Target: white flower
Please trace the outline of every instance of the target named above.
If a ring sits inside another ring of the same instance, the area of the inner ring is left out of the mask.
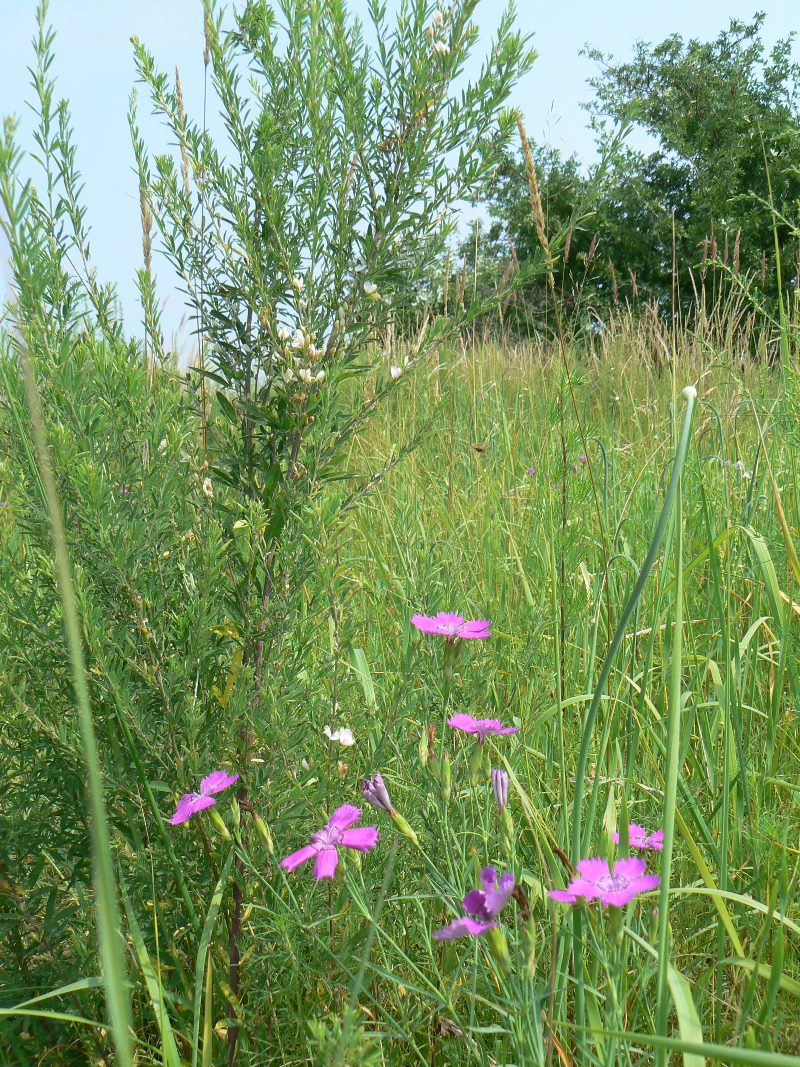
[[[363,290],[368,299],[372,300],[376,300],[380,299],[377,286],[374,282],[366,281],[363,286]]]
[[[166,452],[168,447],[166,438],[162,438],[162,439],[158,446],[158,452],[163,456]]]
[[[691,385],[687,385],[682,391],[682,395],[686,400],[695,399],[697,396],[697,389]]]
[[[451,50],[449,45],[442,41],[436,41],[433,46],[434,52],[441,56],[445,56],[449,55]]]
[[[366,265],[363,261],[359,261],[354,267],[355,273],[363,273],[366,269]]]
[[[298,370],[298,377],[305,383],[310,385],[324,380],[325,376],[325,371],[321,370],[316,373],[311,369],[306,367],[303,367]]]
[[[292,280],[292,286],[295,291],[299,293],[305,291],[305,282],[302,276],[295,275]]]
[[[432,22],[435,27],[440,28],[444,25],[444,15],[442,11],[438,9],[435,9],[432,15]]]
[[[309,348],[309,358],[312,360],[317,360],[324,355],[324,348],[318,347],[312,344]]]
[[[293,331],[290,342],[290,346],[295,349],[302,348],[306,341],[304,333],[301,329],[298,328]]]
[[[393,380],[397,380],[401,376],[403,372],[403,368],[401,366],[393,365],[390,368],[390,375]]]
[[[350,747],[355,744],[355,740],[351,730],[345,727],[336,730],[332,732],[330,726],[326,725],[323,730],[324,735],[331,741],[337,742],[344,747]]]
[[[395,247],[399,247],[402,243],[403,238],[401,234],[396,234],[393,239],[393,243]]]
[[[278,338],[281,342],[285,342],[289,340],[292,335],[292,330],[287,326],[283,325],[278,328]]]
[[[283,371],[282,374],[283,381],[287,384],[291,383],[295,378],[294,369],[290,366],[286,366]]]
[[[212,482],[210,478],[206,477],[202,484],[202,490],[205,496],[209,499],[213,498],[214,491]]]

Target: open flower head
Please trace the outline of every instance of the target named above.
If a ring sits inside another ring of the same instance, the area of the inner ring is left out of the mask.
[[[351,828],[361,817],[361,810],[351,805],[342,805],[334,811],[325,827],[314,834],[309,844],[291,854],[281,861],[281,867],[289,872],[311,859],[315,859],[314,876],[317,880],[334,877],[338,862],[338,849],[343,847],[353,849],[365,853],[375,847],[379,836],[378,829],[374,826]]]
[[[651,833],[638,824],[630,824],[628,836],[630,849],[659,851],[663,849],[664,839],[664,829],[659,829]],[[617,832],[612,832],[611,837],[614,842],[619,844],[621,835]]]
[[[332,742],[336,742],[345,747],[350,747],[355,744],[355,740],[351,730],[346,727],[342,727],[336,730],[332,731],[330,726],[326,725],[323,730],[324,735]]]
[[[212,772],[201,781],[199,791],[195,793],[185,794],[181,797],[170,820],[172,825],[177,825],[187,821],[194,814],[199,811],[212,806],[216,803],[215,796],[236,782],[240,778],[238,773],[230,774],[223,770],[217,770]]]
[[[563,890],[553,890],[548,893],[549,897],[562,903],[575,904],[578,898],[599,899],[603,906],[623,907],[639,894],[655,888],[661,883],[659,877],[646,872],[646,861],[638,857],[628,857],[617,861],[612,871],[607,860],[600,858],[589,858],[578,861],[577,866],[578,876]]]
[[[512,895],[515,885],[514,875],[509,872],[499,876],[494,867],[486,867],[481,872],[482,888],[472,890],[463,898],[462,905],[465,915],[454,920],[446,926],[434,932],[433,937],[438,940],[451,940],[465,936],[479,936],[497,926],[497,917]]]
[[[462,616],[452,613],[440,612],[433,616],[429,616],[418,614],[412,616],[411,622],[421,633],[444,636],[448,641],[453,641],[457,638],[466,639],[485,639],[491,637],[491,621],[483,619],[465,620]]]
[[[506,726],[500,719],[477,719],[465,713],[455,713],[448,721],[448,725],[463,732],[476,735],[480,744],[488,734],[497,734],[501,735],[516,733],[518,728],[514,726]]]

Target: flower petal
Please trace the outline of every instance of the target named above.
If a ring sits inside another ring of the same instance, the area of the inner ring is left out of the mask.
[[[355,822],[357,822],[361,816],[361,810],[351,805],[345,804],[336,809],[329,818],[327,828],[335,827],[340,830],[344,830]]]
[[[433,937],[437,940],[451,940],[466,936],[479,936],[498,924],[494,922],[480,922],[465,915],[452,921],[449,925],[435,931]]]
[[[464,713],[456,713],[448,719],[448,725],[455,729],[470,733],[474,733],[478,731],[478,722],[474,717]]]
[[[599,894],[600,903],[604,906],[623,907],[636,897],[636,889],[630,884],[621,889],[605,891]]]
[[[558,902],[568,904],[575,904],[578,898],[567,890],[555,889],[547,892],[547,896],[552,899]]]
[[[588,882],[595,882],[601,878],[610,877],[611,874],[607,860],[600,858],[591,858],[582,859],[577,862],[576,867],[580,875]]]
[[[652,890],[660,885],[660,878],[652,874],[648,874],[634,880],[631,884],[637,894]]]
[[[281,861],[280,866],[287,871],[292,871],[302,864],[314,857],[317,853],[317,849],[313,845],[308,845],[289,855]]]
[[[200,793],[207,796],[216,794],[227,788],[238,780],[240,776],[236,773],[230,774],[224,770],[217,770],[212,772],[201,781],[200,788]]]
[[[333,877],[338,863],[338,851],[334,848],[329,849],[323,849],[318,852],[314,870],[314,875],[317,880]]]
[[[483,920],[488,920],[494,917],[490,915],[487,905],[487,895],[483,890],[477,889],[473,889],[467,893],[463,899],[462,904],[463,910],[471,915]]]
[[[172,825],[177,825],[187,821],[193,814],[215,804],[213,797],[206,796],[202,796],[198,794],[184,794],[180,799],[177,805],[174,813],[170,820]]]
[[[638,878],[645,873],[647,864],[645,859],[638,856],[631,856],[617,861],[614,865],[614,877],[623,877],[629,880]]]
[[[476,620],[465,621],[459,632],[459,636],[463,639],[488,639],[491,635],[491,624],[490,620]]]
[[[362,852],[366,852],[376,846],[379,836],[379,832],[377,828],[373,826],[368,826],[344,830],[342,834],[342,845]]]

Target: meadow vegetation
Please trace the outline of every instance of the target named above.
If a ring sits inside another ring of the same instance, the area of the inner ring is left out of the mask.
[[[371,56],[341,6],[249,3],[231,35],[207,12],[207,62],[239,154],[230,162],[185,115],[180,93],[137,42],[140,73],[174,136],[176,157],[149,157],[131,109],[144,226],[143,339],[126,334],[110,290],[91,271],[66,109],[54,104],[45,13],[41,10],[36,72],[44,185],[25,183],[11,123],[0,146],[0,194],[15,276],[0,342],[0,684],[5,771],[0,788],[0,1062],[27,1064],[475,1064],[526,1067],[713,1063],[789,1067],[800,1051],[798,624],[796,320],[792,294],[771,314],[737,296],[714,309],[612,308],[596,333],[562,313],[553,274],[567,231],[540,242],[516,280],[450,308],[410,308],[409,285],[446,254],[449,207],[484,183],[518,126],[504,105],[528,57],[508,18],[480,80],[460,97],[452,87],[474,37],[471,2],[443,11],[412,3],[381,43],[384,82],[369,78]],[[180,278],[199,332],[188,373],[163,339],[153,279],[157,237]],[[555,300],[541,329],[504,330],[503,304],[534,276]],[[243,54],[265,80],[249,97],[236,77]]]

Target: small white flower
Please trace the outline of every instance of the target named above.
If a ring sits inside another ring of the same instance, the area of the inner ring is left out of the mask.
[[[299,327],[293,331],[290,342],[290,346],[295,349],[302,348],[306,341],[304,332]]]
[[[438,9],[435,9],[432,15],[432,22],[435,27],[440,28],[444,25],[444,15],[442,11]]]
[[[287,326],[283,325],[278,328],[278,339],[282,342],[286,342],[290,339],[292,335],[292,330]]]
[[[354,271],[358,274],[363,273],[366,269],[366,265],[363,261],[359,261],[355,266]]]
[[[202,484],[202,490],[204,494],[208,499],[212,499],[214,494],[213,484],[210,478],[206,477]]]
[[[737,460],[733,465],[735,470],[737,470],[740,474],[745,472],[745,468],[744,464],[742,460]]]
[[[312,361],[320,359],[324,354],[324,348],[318,347],[312,344],[309,348],[309,357]]]
[[[300,380],[307,384],[312,384],[314,380],[314,374],[312,370],[306,367],[301,367],[298,371],[298,376]]]
[[[168,445],[166,438],[162,438],[162,439],[158,446],[158,451],[162,456],[166,453]]]
[[[355,739],[350,729],[345,727],[336,730],[332,732],[330,726],[326,725],[323,730],[324,735],[332,742],[337,742],[344,747],[352,747],[355,743]]]
[[[434,52],[441,56],[445,56],[449,55],[451,50],[449,45],[442,41],[436,41],[433,46]]]
[[[295,291],[299,293],[303,292],[305,289],[305,282],[302,276],[295,275],[292,280],[292,286]]]
[[[395,247],[399,247],[402,243],[403,238],[401,234],[396,234],[393,239],[393,243]]]
[[[295,378],[295,374],[293,368],[290,366],[286,366],[282,373],[282,378],[285,384],[290,384]]]
[[[325,369],[320,369],[317,373],[315,377],[315,382],[321,383],[325,380],[326,374]]]
[[[697,396],[697,389],[691,385],[687,385],[682,391],[682,395],[686,400],[695,399]]]
[[[363,286],[363,290],[368,299],[373,300],[379,300],[379,295],[377,286],[374,282],[366,281]]]
[[[393,365],[390,368],[390,376],[392,380],[396,380],[400,378],[403,372],[403,368],[401,366]]]

